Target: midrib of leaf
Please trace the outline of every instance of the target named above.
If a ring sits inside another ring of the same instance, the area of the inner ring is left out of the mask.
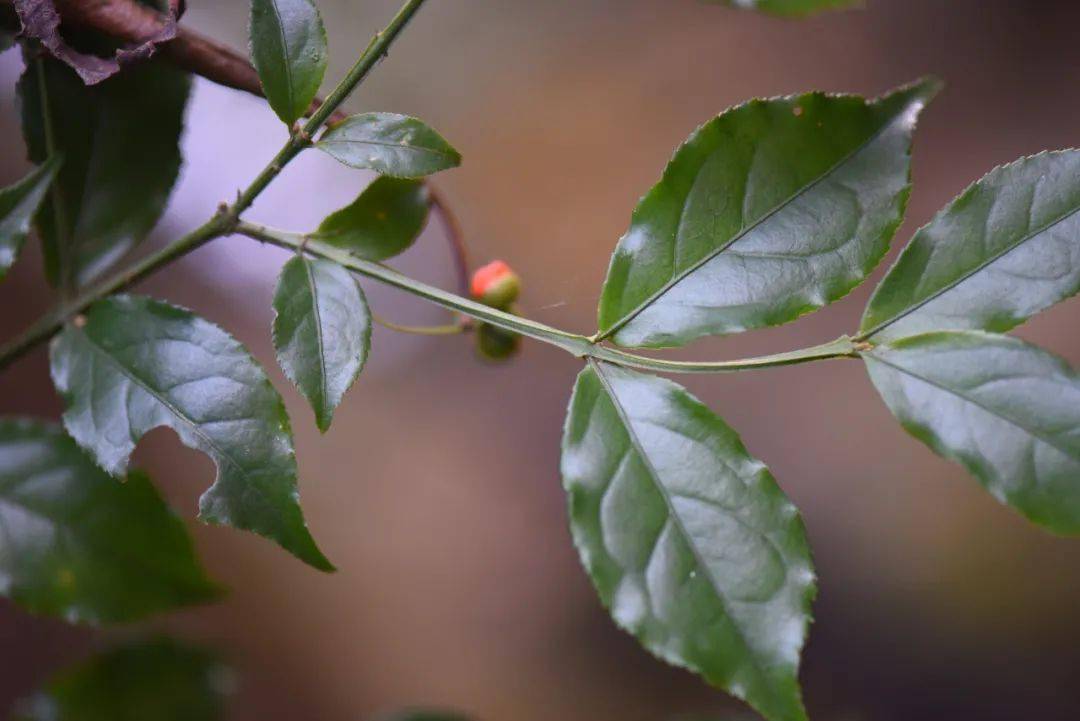
[[[57,178],[51,185],[49,193],[52,207],[53,221],[55,225],[57,272],[56,281],[62,292],[66,294],[70,289],[70,277],[68,269],[70,262],[67,251],[69,230],[67,224],[61,184]],[[45,67],[45,60],[40,57],[35,60],[35,72],[37,81],[46,151],[50,158],[56,156],[56,139]]]
[[[295,90],[292,72],[292,65],[290,51],[285,32],[283,20],[278,5],[278,0],[269,0],[277,21],[276,25],[281,43],[282,47],[284,69],[290,107],[288,109],[291,115],[293,109],[291,106],[295,104]]]
[[[611,401],[636,453],[641,459],[655,488],[663,499],[668,511],[668,515],[693,555],[695,561],[707,578],[727,618],[732,620],[732,627],[740,640],[751,663],[762,678],[769,678],[764,668],[760,665],[751,648],[742,629],[735,622],[729,608],[729,602],[711,569],[704,561],[691,535],[687,531],[676,511],[669,492],[659,479],[659,475],[641,444],[631,424],[629,417],[601,368],[600,363],[590,358],[589,363]],[[652,553],[660,539],[659,536],[653,544]]]
[[[312,262],[305,257],[300,256],[305,269],[305,273],[309,286],[312,298],[312,310],[315,321],[315,329],[320,369],[320,386],[321,400],[320,417],[326,410],[328,402],[327,376],[324,339],[321,324],[321,311],[315,282],[312,271]]]
[[[895,114],[865,140],[842,157],[815,178],[769,210],[757,220],[741,230],[724,244],[712,251],[680,273],[676,272],[663,286],[622,317],[608,329],[597,336],[597,340],[603,340],[618,332],[622,328],[688,276],[712,260],[749,234],[756,230],[763,224],[845,165],[874,142],[904,114],[910,103],[902,105],[902,111]],[[682,225],[687,199],[683,203],[672,244],[678,244],[678,232]]]
[[[887,360],[873,353],[868,353],[864,356],[889,367],[897,371],[958,398],[976,407],[990,415],[1000,419],[1021,430],[1064,455],[1075,460],[1080,460],[1075,451],[1066,449],[1059,445],[1057,441],[1046,438],[1041,432],[1030,428],[1025,424],[1009,416],[1003,415],[1000,411],[993,409],[976,399],[956,389],[950,388],[940,383]]]
[[[80,330],[81,335],[93,349],[110,361],[122,374],[149,394],[168,409],[175,416],[182,421],[219,457],[229,462],[244,478],[248,479],[249,475],[242,465],[217,445],[199,426],[196,422],[185,414],[170,401],[164,398],[160,392],[153,388],[133,371],[123,364],[113,355],[91,338],[84,330]],[[249,484],[250,487],[258,488],[259,495],[264,495],[258,484]]]
[[[1030,240],[1051,230],[1057,225],[1067,220],[1080,211],[1080,206],[1072,209],[999,250],[981,263],[962,274],[925,298],[880,323],[871,329],[856,336],[855,340],[865,340],[916,311],[950,291]],[[924,269],[920,277],[925,273]]]
[[[77,206],[81,210],[87,206],[91,185],[88,181],[94,174],[95,169],[101,165],[101,144],[99,138],[102,132],[104,120],[102,113],[96,111],[93,124],[93,130],[91,134],[90,155],[87,160],[86,167],[86,176],[83,180],[80,200]],[[82,228],[72,228],[72,236],[83,235]],[[73,264],[71,271],[73,275],[77,275],[78,270]],[[78,261],[77,252],[72,261]],[[85,217],[80,213],[79,221]]]
[[[327,147],[355,145],[370,145],[394,148],[401,150],[410,150],[420,153],[426,153],[449,159],[454,158],[453,154],[442,151],[426,146],[409,143],[403,145],[399,143],[391,143],[383,141],[369,140],[329,140],[325,141],[321,141],[320,145]]]

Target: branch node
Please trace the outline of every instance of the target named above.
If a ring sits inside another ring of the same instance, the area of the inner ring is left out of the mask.
[[[218,226],[222,235],[226,235],[234,233],[239,223],[238,204],[230,205],[223,201],[218,204],[215,217],[218,222]],[[239,200],[240,194],[238,191],[237,197]]]
[[[302,147],[306,147],[312,145],[312,137],[301,125],[298,120],[291,131],[294,138]]]

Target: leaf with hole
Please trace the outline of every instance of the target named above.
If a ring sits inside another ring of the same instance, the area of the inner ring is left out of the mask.
[[[164,210],[181,165],[179,142],[190,84],[187,75],[166,63],[154,60],[136,65],[94,87],[86,87],[72,69],[54,60],[40,59],[31,64],[20,80],[23,131],[32,161],[42,163],[53,154],[64,157],[54,187],[35,218],[44,246],[47,275],[51,283],[65,287],[84,285],[112,266],[153,228]]]
[[[1009,330],[1044,309],[1080,291],[1080,150],[1041,153],[995,169],[972,185],[924,227],[920,229],[877,288],[865,312],[860,329],[862,336],[885,341],[930,331],[974,329],[1001,332]]]
[[[58,427],[40,421],[5,419],[0,420],[0,593],[31,612],[61,617],[72,622],[103,623],[135,620],[156,612],[213,600],[221,594],[219,588],[208,580],[200,567],[183,523],[170,511],[144,474],[132,473],[122,482],[105,473]]]
[[[233,687],[231,671],[212,652],[165,638],[135,641],[99,654],[58,675],[42,691],[20,703],[16,710],[15,721],[222,721],[225,717],[225,705]]]
[[[999,500],[1016,509],[1035,523],[1059,534],[1080,534],[1080,379],[1064,361],[1019,339],[974,331],[929,333],[880,345],[863,355],[872,381],[894,415],[907,430],[941,456],[961,463]]]
[[[7,272],[14,263],[30,230],[33,216],[44,199],[53,180],[60,163],[57,159],[50,159],[18,182],[0,190],[0,281],[4,278]]]
[[[353,116],[334,126],[319,139],[316,146],[341,162],[355,168],[373,170],[381,174],[395,177],[414,178],[428,175],[460,165],[462,157],[441,135],[418,119],[404,115],[372,112]]]
[[[909,192],[910,145],[918,114],[940,86],[936,80],[924,80],[874,101],[819,93],[752,102],[732,108],[699,128],[676,152],[659,183],[638,203],[629,232],[620,240],[612,258],[599,307],[600,334],[624,346],[679,346],[702,336],[733,333],[787,322],[837,299],[858,285],[883,257],[902,218]]]
[[[636,636],[646,648],[663,659],[701,674],[707,681],[743,699],[771,721],[801,721],[805,719],[797,677],[799,656],[806,634],[815,579],[803,524],[763,463],[750,456],[733,430],[681,387],[669,381],[593,361],[579,375],[571,401],[563,439],[562,475],[569,498],[569,513],[574,542],[601,598],[618,624]]]
[[[282,121],[290,126],[306,112],[315,98],[324,76],[328,59],[326,33],[319,12],[312,0],[252,0],[250,19],[251,54],[265,94],[272,108]]]
[[[382,176],[372,182],[353,203],[327,216],[312,237],[349,252],[363,259],[376,261],[388,259],[405,251],[416,240],[426,223],[429,210],[429,193],[422,180],[402,179]]]
[[[290,428],[282,400],[245,348],[221,329],[186,310],[152,299],[134,296],[113,296],[91,306],[83,324],[70,325],[54,341],[50,352],[53,381],[65,400],[64,423],[69,433],[109,474],[123,474],[135,443],[150,430],[163,425],[173,429],[184,444],[208,454],[217,465],[217,481],[200,497],[200,518],[206,522],[253,531],[275,541],[302,560],[323,571],[333,568],[317,547],[304,522],[298,499],[297,472]]]
[[[309,401],[315,413],[318,427],[323,433],[329,428],[334,410],[363,368],[370,348],[371,317],[364,295],[353,277],[346,269],[334,262],[297,255],[286,263],[278,280],[273,305],[276,314],[273,325],[273,341],[281,368]]]

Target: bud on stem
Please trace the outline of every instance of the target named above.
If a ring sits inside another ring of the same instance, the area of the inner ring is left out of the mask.
[[[496,260],[480,268],[473,274],[470,286],[470,293],[477,300],[485,305],[518,315],[517,310],[514,304],[520,293],[520,279],[506,263],[500,260]],[[509,358],[519,350],[522,336],[487,323],[478,323],[476,330],[476,347],[479,355],[487,360],[500,361]]]

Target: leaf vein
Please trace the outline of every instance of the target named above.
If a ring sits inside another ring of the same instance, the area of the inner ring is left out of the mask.
[[[851,161],[860,153],[881,137],[884,133],[905,116],[905,113],[898,113],[861,143],[820,174],[807,184],[802,186],[750,224],[735,234],[728,241],[712,251],[683,271],[674,275],[660,288],[624,315],[603,333],[598,336],[598,340],[602,340],[616,333],[684,279],[754,231],[798,199],[815,188],[836,171]]]
[[[642,447],[626,412],[597,361],[590,358],[589,363],[602,385],[625,429],[630,442],[646,469],[649,476],[668,509],[669,520],[682,536],[694,559],[709,581],[726,616],[733,619],[729,607],[730,601],[726,596],[712,570],[705,562],[694,542],[677,513],[667,489],[660,481],[656,470]],[[766,671],[759,663],[742,629],[733,623],[732,628],[747,651],[746,655],[759,674],[766,676]]]

